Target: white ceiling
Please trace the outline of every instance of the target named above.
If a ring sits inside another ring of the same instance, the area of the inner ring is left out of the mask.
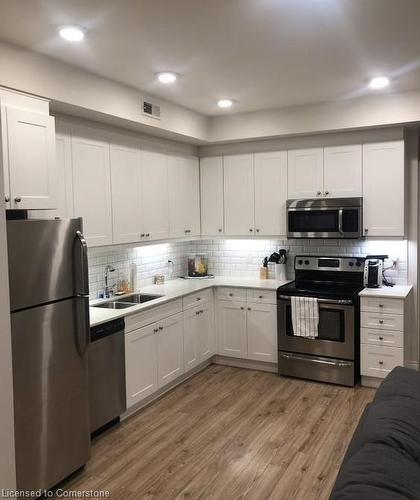
[[[215,104],[218,99],[226,97],[235,99],[234,112],[264,109],[335,100],[372,93],[366,87],[368,79],[383,73],[394,79],[388,92],[420,88],[420,0],[70,0],[0,0],[0,38],[45,54],[209,115],[222,113]],[[70,44],[58,38],[57,27],[64,24],[79,24],[88,30],[86,40],[79,44]],[[153,74],[164,69],[179,72],[180,77],[174,86],[164,86],[157,82]]]

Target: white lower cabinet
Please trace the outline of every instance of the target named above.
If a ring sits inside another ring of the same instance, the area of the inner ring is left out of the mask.
[[[247,358],[247,343],[246,320],[246,302],[223,301],[219,301],[217,311],[218,333],[218,354],[238,358]]]
[[[277,306],[272,304],[261,304],[248,304],[247,309],[247,321],[248,359],[270,362],[277,362]]]
[[[277,307],[275,303],[275,294],[255,294],[255,290],[243,290],[249,301],[236,301],[229,298],[217,301],[218,354],[224,356],[276,363],[277,359]],[[224,297],[223,293],[218,293],[218,297]],[[274,303],[263,303],[264,299]]]
[[[193,368],[210,357],[215,353],[215,341],[214,312],[213,303],[200,305],[184,311],[184,362],[185,372]]]
[[[158,382],[159,388],[174,380],[184,372],[183,349],[183,314],[179,313],[163,320],[158,323],[157,346]]]
[[[157,341],[156,334],[157,324],[152,324],[136,330],[125,335],[125,352],[126,374],[126,387],[127,409],[153,393],[158,389],[157,366]]]

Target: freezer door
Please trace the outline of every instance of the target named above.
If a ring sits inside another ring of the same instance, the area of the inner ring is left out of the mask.
[[[89,342],[88,298],[74,298],[17,312],[11,314],[12,331],[16,460],[17,476],[17,489],[22,490],[49,489],[86,463],[90,455],[89,398],[88,386],[87,353]]]
[[[82,218],[74,219],[46,220],[16,220],[7,221],[7,231],[11,310],[14,311],[71,297],[80,294],[88,293],[87,284],[86,248],[81,234],[82,228]]]

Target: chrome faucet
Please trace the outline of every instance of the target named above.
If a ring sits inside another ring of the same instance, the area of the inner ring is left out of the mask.
[[[109,298],[111,296],[112,292],[112,285],[111,288],[108,284],[109,278],[109,273],[115,271],[115,269],[113,266],[109,265],[108,264],[105,268],[105,283],[104,296],[105,298]]]

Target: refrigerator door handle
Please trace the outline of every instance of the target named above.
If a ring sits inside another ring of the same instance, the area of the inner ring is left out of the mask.
[[[89,294],[88,272],[88,268],[87,243],[81,231],[77,230],[76,233],[77,240],[79,243],[81,251],[80,257],[77,262],[80,262],[80,266],[78,266],[76,278],[76,295],[81,296],[88,296]]]
[[[89,305],[89,297],[80,296],[76,298],[75,325],[76,325],[75,332],[75,336],[76,348],[79,354],[82,358],[86,353],[88,346],[90,342],[90,328]]]

